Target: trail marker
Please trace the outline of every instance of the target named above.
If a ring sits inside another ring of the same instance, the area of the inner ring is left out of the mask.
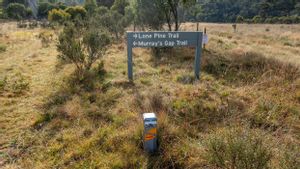
[[[157,151],[158,146],[157,145],[157,119],[155,113],[144,113],[143,116],[144,129],[143,140],[144,146],[144,150],[149,153],[153,153],[156,151]]]
[[[203,33],[201,32],[127,32],[127,44],[128,66],[128,77],[130,81],[133,81],[133,77],[132,48],[136,48],[138,47],[142,48],[167,47],[187,47],[192,46],[196,47],[194,71],[196,78],[199,79],[200,73],[201,49],[202,51],[202,41]]]

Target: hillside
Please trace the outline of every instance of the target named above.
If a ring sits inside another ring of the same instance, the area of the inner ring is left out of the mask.
[[[262,21],[257,21],[259,22],[276,23],[279,17],[294,16],[300,16],[300,2],[295,0],[250,0],[252,1],[246,0],[241,0],[237,1],[231,0],[198,0],[196,5],[195,5],[188,10],[185,15],[185,19],[189,20],[209,22],[225,22],[229,23],[236,22],[238,17],[241,17],[245,19],[254,19],[258,16]],[[272,22],[272,18],[275,19]]]
[[[238,25],[236,34],[230,24],[200,24],[201,29],[206,27],[209,35],[209,43],[203,53],[201,68],[201,78],[198,82],[193,76],[194,48],[177,48],[173,50],[167,50],[158,57],[154,56],[150,49],[134,49],[134,84],[127,81],[127,63],[126,42],[124,38],[119,42],[112,44],[102,60],[94,65],[92,73],[80,84],[74,76],[72,65],[62,66],[57,57],[56,47],[58,30],[37,28],[33,29],[17,28],[16,23],[1,23],[0,45],[7,48],[0,52],[0,168],[212,168],[229,168],[236,165],[242,168],[258,168],[265,164],[271,168],[286,169],[297,168],[300,164],[299,160],[300,132],[299,120],[300,110],[300,25]],[[143,128],[141,114],[145,112],[156,112],[158,116],[159,152],[152,157],[143,152],[142,135]],[[182,30],[196,30],[195,24],[187,23],[180,26]],[[49,44],[41,41],[41,34],[51,36]],[[238,155],[237,161],[231,161]]]

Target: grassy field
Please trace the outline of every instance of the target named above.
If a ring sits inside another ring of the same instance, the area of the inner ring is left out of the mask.
[[[42,29],[21,29],[16,27],[16,23],[5,23],[0,25],[0,168],[213,168],[262,168],[266,167],[287,169],[299,167],[300,111],[300,25],[238,25],[235,33],[230,24],[200,24],[201,29],[206,27],[209,35],[209,43],[203,53],[201,69],[201,79],[197,82],[193,76],[194,48],[186,48],[162,51],[161,55],[155,57],[150,49],[134,49],[134,84],[128,82],[127,77],[126,40],[113,44],[103,59],[104,66],[100,61],[95,65],[91,73],[81,86],[74,79],[72,66],[62,66],[57,59],[56,42],[57,31]],[[149,156],[143,152],[141,113],[157,111],[159,130],[159,152],[153,156]],[[196,30],[195,24],[188,23],[181,25],[182,30]],[[52,35],[48,44],[41,43],[41,34]]]

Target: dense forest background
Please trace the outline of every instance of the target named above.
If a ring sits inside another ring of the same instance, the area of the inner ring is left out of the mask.
[[[217,22],[236,22],[238,17],[241,21],[243,20],[256,18],[257,21],[269,18],[276,18],[292,16],[300,16],[300,0],[198,0],[197,3],[188,10],[188,13],[185,14],[185,20],[194,21]]]
[[[143,10],[147,13],[152,14],[168,10],[173,11],[175,6],[178,11],[178,19],[181,22],[212,22],[231,23],[236,22],[245,23],[285,23],[289,24],[294,23],[300,23],[300,0],[155,0],[151,1],[147,0],[96,0],[97,6],[104,6],[110,9],[113,5],[116,2],[123,7],[123,14],[124,14],[126,6],[132,6],[127,10],[133,10],[133,13],[139,11]],[[49,11],[53,9],[64,9],[68,6],[83,5],[90,0],[0,0],[1,5],[0,14],[1,18],[7,18],[12,15],[15,18],[37,18],[39,19],[46,18]],[[9,12],[14,13],[19,13],[19,17],[15,14],[9,14]],[[161,14],[167,16],[168,13]],[[24,12],[20,12],[20,10],[25,10]],[[24,5],[24,7],[19,5],[18,4]],[[141,8],[137,10],[136,8]]]

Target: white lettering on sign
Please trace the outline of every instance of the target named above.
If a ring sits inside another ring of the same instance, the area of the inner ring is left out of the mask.
[[[154,38],[166,38],[166,35],[165,34],[155,33],[154,34]]]
[[[187,40],[183,41],[178,40],[176,41],[178,46],[187,46],[188,45],[188,41]]]
[[[150,42],[142,41],[133,41],[133,46],[138,46],[145,47],[149,46],[152,47],[159,47],[163,46],[172,47],[176,45],[177,46],[188,46],[188,41],[186,40],[167,40],[163,41],[148,41]]]
[[[179,33],[168,33],[169,38],[173,38],[174,39],[179,38]]]
[[[180,34],[178,33],[161,33],[147,34],[143,34],[135,33],[133,36],[133,38],[138,39],[167,39],[165,38],[172,39],[178,39],[180,38]]]

